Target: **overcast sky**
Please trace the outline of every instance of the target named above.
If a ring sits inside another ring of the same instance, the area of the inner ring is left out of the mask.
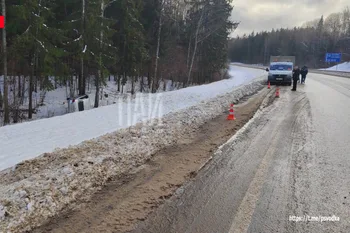
[[[332,13],[341,12],[346,6],[350,6],[350,0],[233,0],[234,8],[232,14],[232,19],[235,21],[241,22],[238,28],[233,32],[231,36],[235,37],[238,35],[248,34],[253,31],[257,32],[261,31],[287,27],[292,28],[295,26],[301,26],[304,22],[319,18],[323,15],[326,16]]]

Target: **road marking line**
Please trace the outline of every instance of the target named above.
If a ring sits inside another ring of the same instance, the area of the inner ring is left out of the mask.
[[[277,129],[280,127],[275,128],[276,133],[263,159],[260,164],[256,173],[239,207],[235,217],[228,233],[238,233],[247,232],[248,229],[251,222],[252,217],[264,183],[265,178],[268,172],[269,164],[270,159],[274,156],[277,142],[280,133]]]

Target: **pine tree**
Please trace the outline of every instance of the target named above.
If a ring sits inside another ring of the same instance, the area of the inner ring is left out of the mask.
[[[106,77],[110,74],[110,70],[107,68],[116,63],[117,57],[117,49],[112,43],[112,39],[115,32],[111,27],[115,22],[111,17],[106,17],[106,9],[112,5],[112,4],[117,1],[113,0],[99,0],[99,11],[96,13],[99,14],[98,21],[96,21],[96,31],[99,35],[96,35],[95,38],[98,43],[98,53],[99,55],[97,65],[98,63],[98,71],[97,78],[95,82],[96,86],[95,107],[98,107],[99,103],[99,98],[100,86],[105,84]],[[95,31],[95,30],[88,30],[91,31]]]
[[[121,55],[120,60],[120,71],[123,76],[122,83],[124,85],[126,81],[126,76],[133,77],[138,75],[141,70],[141,66],[144,61],[147,54],[145,49],[144,32],[143,27],[140,21],[142,9],[142,0],[120,0],[117,6],[118,18],[118,22],[116,26],[117,33],[115,39],[117,41],[116,45]]]
[[[17,12],[17,14],[12,15],[12,20],[22,22],[21,28],[21,32],[17,32],[17,34],[13,40],[13,49],[18,52],[19,52],[27,58],[27,63],[31,71],[29,77],[29,105],[28,118],[32,119],[33,107],[32,94],[34,90],[34,85],[37,86],[37,83],[41,82],[42,75],[50,71],[48,67],[52,65],[53,62],[49,59],[50,49],[55,49],[52,38],[54,29],[48,27],[49,18],[53,15],[50,9],[53,3],[52,1],[32,0],[28,0],[19,5],[13,5],[11,10]]]

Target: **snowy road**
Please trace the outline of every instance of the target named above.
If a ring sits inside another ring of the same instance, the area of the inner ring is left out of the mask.
[[[198,176],[177,197],[172,199],[133,232],[138,233],[173,233],[252,232],[315,232],[350,232],[350,88],[350,79],[314,74],[309,74],[306,86],[298,86],[298,92],[291,92],[289,87],[281,87],[281,98],[276,99],[274,103],[250,122],[246,129],[230,140]]]
[[[86,140],[92,139],[111,132],[134,125],[139,122],[160,117],[172,112],[176,112],[185,108],[199,104],[200,102],[208,100],[231,91],[236,87],[248,82],[255,78],[265,74],[264,71],[231,66],[230,71],[231,79],[221,81],[206,85],[196,86],[175,91],[156,94],[142,94],[138,95],[133,99],[129,98],[116,104],[95,109],[51,118],[2,127],[0,129],[0,171],[15,165],[25,160],[31,159],[47,152],[51,152],[57,148],[64,148],[72,145],[76,145]]]

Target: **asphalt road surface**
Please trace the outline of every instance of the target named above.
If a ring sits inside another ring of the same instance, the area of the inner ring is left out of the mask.
[[[309,73],[305,85],[298,85],[298,92],[291,92],[289,87],[281,87],[280,98],[262,112],[250,122],[245,131],[239,134],[232,140],[222,147],[221,152],[201,171],[193,182],[189,183],[134,231],[138,233],[198,233],[275,232],[350,232],[350,79]]]

